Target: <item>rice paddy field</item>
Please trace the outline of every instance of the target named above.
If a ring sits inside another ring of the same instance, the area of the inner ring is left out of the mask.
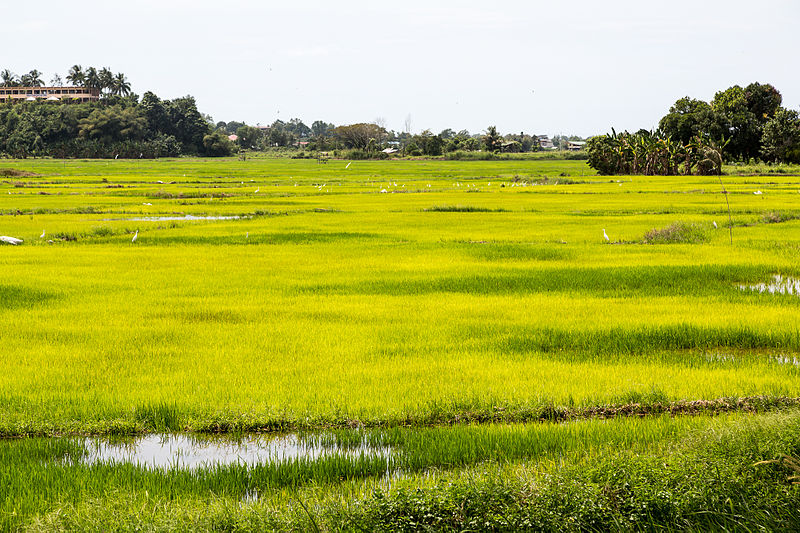
[[[9,530],[633,530],[800,530],[800,462],[800,172],[712,177],[598,176],[581,160],[319,162],[301,159],[180,159],[155,161],[7,160],[0,162],[0,234],[24,240],[0,250],[0,527]],[[237,447],[239,459],[195,464],[101,457],[108,446],[135,455],[151,437],[183,436],[193,450]]]

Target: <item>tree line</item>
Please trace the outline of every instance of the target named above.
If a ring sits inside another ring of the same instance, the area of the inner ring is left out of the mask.
[[[287,122],[277,120],[267,127],[255,127],[239,121],[219,122],[215,126],[220,133],[236,136],[235,142],[238,147],[250,150],[265,150],[276,147],[293,147],[302,142],[305,149],[314,151],[351,150],[349,156],[366,158],[379,157],[386,148],[394,148],[406,155],[417,156],[439,156],[456,151],[523,152],[537,151],[541,149],[538,136],[522,133],[501,135],[495,126],[489,126],[484,134],[473,134],[466,130],[455,131],[448,128],[437,134],[428,129],[416,134],[385,129],[380,119],[370,123],[358,123],[338,126],[319,120],[314,121],[310,127],[296,117]],[[554,141],[583,140],[577,136],[554,138]]]
[[[800,163],[800,116],[797,111],[783,108],[781,93],[771,84],[752,83],[744,88],[737,85],[716,93],[711,103],[687,97],[679,99],[659,122],[658,128],[652,132],[644,130],[634,133],[616,133],[590,138],[587,144],[590,165],[602,174],[642,174],[646,175],[709,174],[720,174],[723,161],[743,161],[760,160],[772,163]]]
[[[131,92],[131,86],[123,72],[115,74],[107,67],[100,68],[90,67],[85,69],[80,65],[74,65],[70,69],[66,77],[67,82],[76,87],[85,87],[99,90],[103,93],[120,96],[128,96]],[[19,76],[6,68],[0,71],[0,87],[43,87],[45,83],[42,77],[43,73],[36,69],[31,70],[26,74]],[[59,74],[55,74],[50,81],[50,86],[64,86],[64,81]]]
[[[194,98],[190,96],[163,101],[152,92],[146,92],[140,100],[134,93],[124,96],[110,95],[97,101],[80,103],[67,103],[42,101],[11,103],[0,103],[0,155],[18,158],[45,156],[64,158],[150,158],[186,155],[219,156],[230,155],[235,148],[227,137],[215,131],[208,118],[199,112]]]
[[[121,73],[115,74],[108,68],[83,67],[75,64],[65,78],[72,86],[93,88],[100,91],[101,96],[97,101],[81,102],[36,100],[32,101],[8,100],[0,103],[0,155],[21,158],[40,156],[94,158],[149,158],[186,155],[223,156],[232,154],[235,147],[226,136],[216,130],[209,117],[200,113],[193,97],[187,96],[170,100],[162,100],[152,92],[146,92],[141,99],[133,93],[125,75]],[[44,85],[41,72],[35,69],[20,77],[5,68],[0,73],[0,86],[40,87]],[[51,82],[54,87],[64,85],[59,75],[55,75]]]

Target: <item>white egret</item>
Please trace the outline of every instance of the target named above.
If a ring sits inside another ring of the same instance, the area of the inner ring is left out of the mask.
[[[759,190],[756,191],[752,194],[757,195],[762,195],[762,192]]]
[[[0,241],[13,245],[18,245],[22,243],[24,241],[21,239],[8,236],[0,236]]]
[[[605,229],[603,229],[603,235],[606,241],[609,242],[610,242],[610,239],[607,234]]]
[[[246,239],[249,239],[249,232],[250,231],[246,232]]]
[[[717,221],[712,221],[712,223],[715,229],[719,228],[718,227],[717,223],[715,222]]]
[[[137,240],[138,236],[138,229],[137,229],[131,241],[131,242],[135,242]]]
[[[41,233],[40,238],[43,238],[41,239],[45,238],[45,230],[43,230],[42,235]]]
[[[348,169],[351,164],[351,162],[348,162],[348,163],[345,168]]]
[[[260,185],[255,191],[255,193],[258,193],[260,190]]]

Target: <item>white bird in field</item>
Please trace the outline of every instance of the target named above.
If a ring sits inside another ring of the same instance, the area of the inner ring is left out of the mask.
[[[131,241],[131,242],[135,242],[137,240],[138,236],[138,229],[137,229]]]
[[[348,169],[351,164],[351,162],[348,162],[348,163],[345,168]]]
[[[260,191],[260,187],[257,187],[256,191],[255,189],[255,193],[258,193]]]
[[[610,242],[610,239],[607,234],[605,229],[603,229],[603,236],[607,242]]]
[[[756,191],[752,194],[757,195],[762,195],[762,192],[759,190]]]
[[[39,238],[45,238],[45,235],[46,233],[44,229],[43,231]]]
[[[18,245],[22,243],[24,241],[21,239],[8,236],[0,236],[0,241],[13,245]]]
[[[249,239],[249,232],[246,232],[246,239]]]
[[[715,229],[719,228],[718,227],[717,223],[715,222],[717,221],[712,221],[712,223]]]

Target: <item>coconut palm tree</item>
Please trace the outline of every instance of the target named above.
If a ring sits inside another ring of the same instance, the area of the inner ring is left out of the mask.
[[[66,78],[73,86],[77,86],[85,84],[85,75],[81,66],[79,65],[75,65],[70,69]]]
[[[119,72],[113,79],[112,88],[112,94],[118,95],[125,96],[129,95],[131,91],[131,87],[124,74]]]
[[[107,67],[103,67],[98,74],[99,82],[101,91],[112,91],[114,83],[114,76],[111,70]]]
[[[99,75],[95,67],[90,67],[86,69],[84,77],[84,84],[86,87],[98,89],[101,87]]]
[[[29,72],[21,77],[21,85],[29,87],[40,87],[45,84],[41,78],[42,73],[35,69]]]
[[[16,75],[8,69],[4,69],[0,74],[0,79],[2,79],[2,83],[0,83],[1,86],[8,87],[19,86],[19,81]]]

